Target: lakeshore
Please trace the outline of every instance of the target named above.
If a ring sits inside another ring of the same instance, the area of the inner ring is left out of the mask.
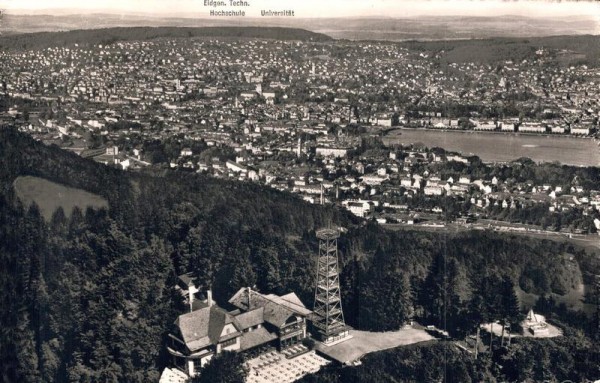
[[[585,166],[600,166],[600,149],[595,139],[569,136],[547,135],[539,135],[515,133],[435,130],[427,129],[400,128],[389,133],[382,139],[386,145],[420,143],[428,147],[440,147],[450,151],[460,152],[464,155],[477,155],[485,162],[508,162],[525,156],[536,162],[552,162],[557,161],[564,165]]]

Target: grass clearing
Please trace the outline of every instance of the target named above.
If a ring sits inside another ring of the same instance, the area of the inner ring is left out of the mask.
[[[74,207],[78,206],[83,212],[88,206],[96,209],[103,208],[108,208],[108,204],[107,200],[98,195],[79,189],[65,186],[42,178],[31,176],[20,176],[13,183],[17,196],[25,206],[29,206],[34,202],[38,205],[43,216],[48,222],[51,218],[53,213],[60,207],[62,207],[67,217],[70,217]]]
[[[412,328],[405,328],[397,331],[383,332],[370,332],[366,331],[350,330],[351,339],[331,346],[326,346],[318,342],[316,346],[317,350],[333,359],[342,363],[346,363],[357,360],[366,354],[406,345],[434,340],[434,338],[423,330]]]

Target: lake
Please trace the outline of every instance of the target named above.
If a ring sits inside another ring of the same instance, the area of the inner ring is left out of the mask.
[[[420,142],[428,147],[440,147],[450,151],[460,152],[465,155],[477,155],[485,162],[504,162],[514,160],[521,157],[527,157],[537,162],[550,162],[557,161],[563,164],[579,166],[600,166],[600,148],[595,141],[589,138],[579,138],[563,136],[531,135],[476,132],[441,131],[418,129],[399,129],[391,132],[382,139],[387,145],[396,143],[407,144]]]

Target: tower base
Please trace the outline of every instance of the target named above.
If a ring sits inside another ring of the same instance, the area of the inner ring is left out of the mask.
[[[350,339],[353,338],[351,334],[350,336],[349,330],[345,330],[345,331],[338,333],[340,334],[330,336],[325,339],[321,340],[321,343],[325,346],[333,346],[333,345],[341,343]]]

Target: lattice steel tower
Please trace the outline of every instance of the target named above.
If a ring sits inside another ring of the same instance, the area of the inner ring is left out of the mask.
[[[326,343],[335,341],[345,337],[348,333],[345,323],[342,309],[339,279],[338,261],[337,240],[339,236],[338,230],[330,229],[320,229],[316,234],[319,241],[319,253],[317,262],[315,296],[314,307],[313,325],[322,341]]]

